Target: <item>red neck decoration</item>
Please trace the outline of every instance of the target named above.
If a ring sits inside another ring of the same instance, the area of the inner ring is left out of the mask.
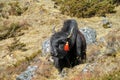
[[[69,45],[68,40],[64,46],[64,51],[67,51],[65,52],[69,51]]]

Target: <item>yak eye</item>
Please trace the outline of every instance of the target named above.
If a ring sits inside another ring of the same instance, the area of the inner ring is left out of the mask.
[[[63,46],[64,47],[62,43],[60,46],[59,44],[59,49],[62,50],[63,50]]]

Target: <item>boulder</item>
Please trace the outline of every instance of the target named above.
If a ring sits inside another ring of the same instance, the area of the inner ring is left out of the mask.
[[[83,34],[85,37],[87,45],[88,44],[95,43],[96,41],[96,36],[97,36],[96,32],[93,28],[87,27],[83,28],[80,29],[80,30]]]

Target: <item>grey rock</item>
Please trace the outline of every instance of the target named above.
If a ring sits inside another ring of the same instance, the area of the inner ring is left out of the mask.
[[[106,48],[105,52],[103,53],[106,55],[111,56],[115,56],[116,54],[116,50],[113,48]]]
[[[97,65],[97,63],[88,64],[90,63],[86,64],[85,68],[84,66],[81,72],[84,72],[82,73],[87,72],[89,71],[90,72],[94,72],[95,68]]]
[[[83,28],[80,29],[80,30],[83,34],[85,37],[87,45],[88,44],[95,43],[96,41],[96,36],[97,36],[96,32],[93,28],[87,27]]]
[[[37,66],[30,66],[26,69],[27,70],[21,73],[21,74],[17,76],[16,80],[32,80],[33,75],[34,77],[35,71],[37,68]]]
[[[101,42],[105,43],[106,41],[104,37],[100,37],[99,42]]]
[[[107,19],[109,18],[103,17],[102,22],[103,27],[106,28],[111,28],[112,27],[112,23]]]
[[[105,49],[105,54],[110,56],[114,56],[116,53],[115,44],[116,46],[116,40],[114,40],[113,37],[111,41],[110,38],[108,42],[107,40],[106,51]]]
[[[48,39],[44,41],[42,45],[42,56],[44,56],[49,53],[50,53],[50,39]]]

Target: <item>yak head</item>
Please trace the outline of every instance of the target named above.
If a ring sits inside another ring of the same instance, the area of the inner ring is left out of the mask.
[[[73,32],[73,28],[69,31],[71,32],[62,32],[64,31],[55,32],[53,36],[52,36],[50,41],[51,43],[51,55],[55,57],[61,58],[65,58],[63,57],[66,56],[69,52],[71,48],[71,37]]]

